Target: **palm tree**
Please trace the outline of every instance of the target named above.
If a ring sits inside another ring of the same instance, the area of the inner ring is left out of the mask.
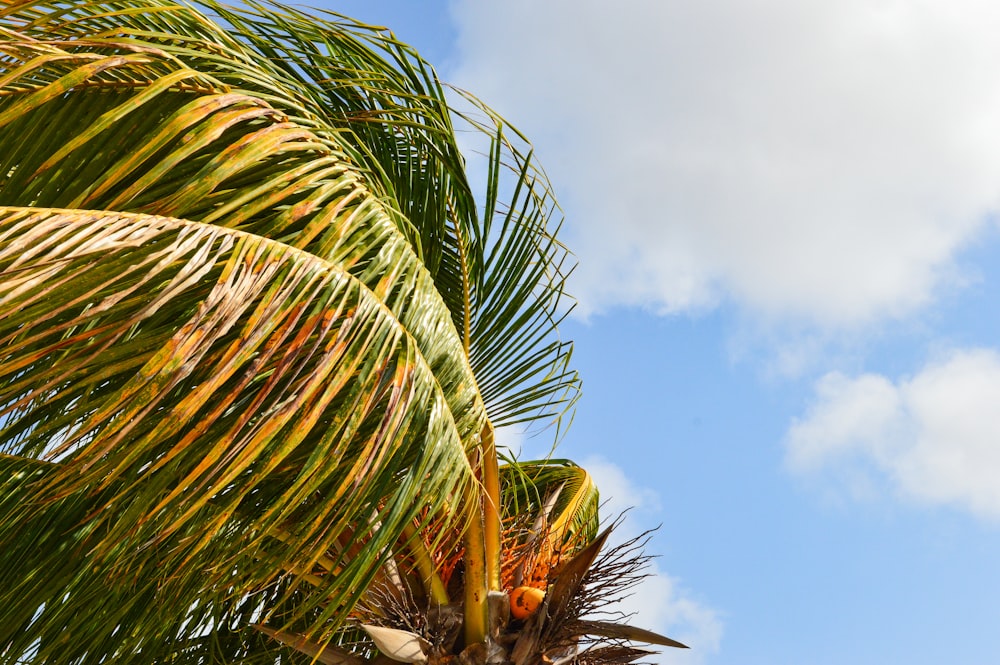
[[[33,0],[0,5],[0,663],[446,663],[629,662],[647,653],[631,642],[681,646],[665,637],[599,618],[607,603],[642,577],[641,541],[606,548],[607,530],[599,533],[598,494],[585,470],[565,460],[501,462],[494,439],[497,428],[521,423],[560,431],[580,386],[556,327],[569,310],[563,287],[572,262],[556,238],[558,209],[523,137],[469,94],[444,88],[428,64],[390,33],[331,14],[315,16],[268,3],[229,8],[208,0],[193,6],[162,0]],[[456,137],[468,131],[485,139],[485,186],[473,189]]]

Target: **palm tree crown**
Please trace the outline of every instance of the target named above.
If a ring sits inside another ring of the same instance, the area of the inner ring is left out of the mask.
[[[678,646],[671,639],[592,616],[642,575],[638,542],[608,549],[598,521],[598,494],[585,470],[565,460],[501,463],[493,437],[498,427],[529,423],[559,431],[580,386],[556,327],[570,309],[563,287],[573,262],[556,237],[558,208],[523,136],[469,94],[444,88],[427,63],[390,33],[331,14],[314,15],[255,1],[235,9],[209,0],[190,5],[163,0],[7,0],[0,10],[0,663],[274,663],[461,662],[465,663],[628,662],[645,654],[632,641]],[[484,139],[485,184],[471,185],[457,136],[468,129]]]

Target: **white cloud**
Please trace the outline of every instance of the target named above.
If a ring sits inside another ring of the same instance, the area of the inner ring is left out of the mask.
[[[629,623],[667,635],[690,646],[690,650],[664,649],[655,662],[674,665],[694,665],[704,662],[707,656],[718,652],[723,630],[722,623],[716,611],[693,599],[677,580],[660,569],[654,561],[648,571],[649,575],[616,609],[626,614],[634,614]],[[626,476],[622,468],[599,456],[590,456],[580,463],[590,472],[601,493],[603,517],[610,518],[629,510],[628,516],[611,537],[619,543],[637,535],[644,529],[657,524],[656,516],[661,507],[658,495],[654,490],[637,485]]]
[[[893,382],[882,376],[869,374],[851,378],[836,373],[825,376],[817,385],[815,401],[804,418],[792,424],[787,436],[787,460],[791,469],[801,473],[821,472],[832,469],[853,482],[874,475],[889,481],[897,494],[916,501],[959,506],[985,518],[1000,519],[1000,407],[1000,354],[988,348],[954,351],[941,360],[928,364],[917,375]]]
[[[679,585],[677,580],[663,572],[654,563],[649,570],[650,576],[639,585],[631,596],[621,603],[621,611],[627,614],[636,614],[628,623],[664,634],[689,646],[689,651],[655,646],[662,651],[654,658],[644,658],[642,662],[656,662],[662,665],[695,665],[710,660],[709,656],[718,653],[723,631],[722,624],[715,611],[691,599]]]
[[[496,445],[515,457],[529,459],[522,455],[524,444],[525,435],[522,428],[514,426],[505,426],[497,429],[494,434]]]
[[[533,138],[567,208],[581,264],[575,286],[586,311],[622,304],[676,311],[709,308],[728,298],[757,313],[799,317],[815,323],[843,326],[909,313],[930,301],[940,287],[962,281],[952,258],[983,227],[985,214],[997,207],[1000,190],[1000,91],[995,84],[1000,62],[1000,5],[982,0],[943,2],[781,0],[676,2],[567,0],[484,2],[454,0],[453,8],[459,32],[459,67],[450,77],[482,95]]]
[[[633,510],[640,514],[648,514],[654,517],[661,507],[659,496],[655,490],[640,486],[628,478],[621,467],[600,456],[590,456],[581,461],[581,466],[587,469],[599,489],[602,502],[602,515],[615,516]]]

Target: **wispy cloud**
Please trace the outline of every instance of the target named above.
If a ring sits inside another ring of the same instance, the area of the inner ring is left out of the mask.
[[[782,1],[667,3],[627,0],[611,5],[588,0],[481,2],[453,1],[459,34],[459,66],[451,77],[474,88],[535,139],[569,213],[581,264],[574,289],[587,312],[618,305],[641,305],[663,311],[692,311],[731,301],[757,314],[793,318],[836,328],[907,314],[933,300],[941,287],[963,281],[953,258],[983,227],[1000,194],[1000,100],[994,80],[1000,63],[1000,4],[974,0],[941,3]]]
[[[665,649],[656,662],[674,665],[695,665],[706,661],[707,657],[718,652],[722,637],[723,623],[715,610],[692,598],[677,579],[659,568],[654,560],[648,571],[649,575],[620,605],[619,610],[626,614],[635,614],[629,623],[667,635],[691,646],[691,650]],[[656,527],[660,503],[659,497],[654,490],[637,485],[626,476],[622,468],[602,457],[590,456],[580,463],[591,473],[600,491],[603,503],[602,516],[614,516],[628,510],[627,517],[612,536],[620,543],[639,534],[643,528]]]
[[[837,373],[828,374],[817,383],[814,403],[805,415],[791,426],[787,435],[787,460],[791,469],[799,473],[829,475],[850,492],[875,490],[888,484],[898,496],[918,502],[953,505],[992,520],[1000,519],[1000,446],[996,445],[1000,424],[1000,353],[991,349],[956,350],[922,368],[915,376],[894,380],[873,373],[850,377]]]

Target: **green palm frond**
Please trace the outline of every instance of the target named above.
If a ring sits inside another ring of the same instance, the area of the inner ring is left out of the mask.
[[[512,461],[500,467],[500,472],[503,490],[503,513],[505,520],[509,521],[524,515],[532,515],[543,519],[546,524],[546,530],[551,533],[552,543],[557,549],[567,542],[576,541],[581,545],[588,543],[597,536],[600,525],[598,510],[600,502],[598,490],[590,475],[585,469],[566,459],[550,459],[539,461]]]
[[[559,340],[555,328],[571,307],[563,290],[573,262],[565,248],[555,240],[559,212],[544,173],[535,165],[526,141],[516,130],[466,92],[453,93],[469,111],[456,113],[432,67],[390,34],[362,26],[331,13],[326,20],[266,3],[250,3],[251,11],[232,11],[216,4],[205,3],[232,25],[234,33],[322,98],[326,121],[343,131],[342,141],[354,143],[387,203],[415,228],[414,240],[466,342],[494,427],[558,416],[573,406],[580,380],[568,365],[572,346]],[[487,139],[488,175],[482,210],[477,206],[456,136],[466,130]]]
[[[373,292],[341,268],[273,241],[207,225],[149,216],[31,209],[1,209],[0,214],[0,327],[4,455],[27,460],[12,483],[20,505],[0,514],[2,533],[18,530],[0,549],[0,570],[16,576],[3,584],[5,598],[32,598],[32,603],[0,603],[0,644],[27,651],[33,636],[43,636],[41,659],[48,663],[71,662],[87,653],[115,654],[116,662],[137,662],[156,642],[183,641],[252,603],[264,618],[295,598],[294,611],[280,622],[309,621],[309,634],[321,637],[339,624],[409,523],[443,512],[473,486],[463,444],[481,424],[484,412],[473,385],[441,382],[406,330]],[[341,554],[321,583],[303,583],[303,573],[331,552]],[[74,615],[86,621],[69,647],[56,637]],[[121,611],[99,623],[92,617],[95,602]],[[446,357],[461,358],[461,347],[440,349]]]
[[[42,59],[25,54],[25,38],[6,49],[20,51],[11,67],[12,87],[29,78],[35,88],[29,93],[18,87],[0,107],[0,144],[13,146],[0,157],[0,204],[132,211],[173,216],[222,225],[282,241],[346,268],[378,294],[397,315],[410,318],[406,325],[427,353],[432,353],[438,337],[460,338],[448,320],[427,319],[410,289],[386,290],[396,274],[413,274],[423,298],[442,299],[429,275],[403,234],[367,188],[362,175],[335,141],[296,123],[270,103],[212,80],[159,48],[117,57],[116,52],[138,48],[130,41],[110,37],[96,44],[89,41],[65,50],[47,47],[54,55]],[[90,87],[77,87],[63,95],[66,78],[85,79]],[[177,80],[201,82],[197,90],[177,86]],[[67,121],[67,117],[92,119],[89,124]],[[231,65],[233,77],[247,69]],[[93,61],[107,65],[103,70],[93,67]]]
[[[36,205],[141,211],[223,224],[287,242],[297,233],[296,245],[325,256],[323,207],[335,198],[351,200],[350,191],[327,183],[334,161],[310,158],[332,154],[351,163],[427,267],[465,340],[495,427],[557,416],[574,404],[580,381],[568,365],[572,346],[557,339],[556,326],[569,309],[563,286],[572,266],[567,252],[555,239],[552,218],[559,214],[543,173],[535,167],[522,136],[464,92],[465,102],[475,104],[481,117],[455,116],[433,69],[412,50],[387,34],[330,14],[325,20],[266,3],[238,10],[208,1],[202,5],[227,20],[228,32],[193,11],[171,3],[128,0],[113,3],[46,2],[12,6],[3,18],[27,38],[62,39],[66,48],[139,58],[129,50],[155,51],[199,73],[170,91],[191,88],[246,95],[245,99],[216,100],[217,127],[227,122],[245,127],[267,115],[276,127],[262,128],[224,146],[199,115],[171,95],[178,112],[167,126],[161,125],[144,153],[117,162],[95,148],[66,155],[70,148],[35,161],[50,167],[66,158],[88,164],[83,182],[103,165],[112,168],[106,183],[89,196],[72,198],[69,192],[30,203]],[[169,82],[149,71],[136,73],[105,63],[111,70],[86,82],[105,91],[133,89],[131,113],[152,124],[146,113],[164,101]],[[478,210],[457,142],[453,119],[489,138],[489,175],[483,211]],[[52,105],[49,126],[79,133],[82,119],[95,118],[94,100],[86,100],[88,113],[70,102]],[[128,132],[121,108],[74,140],[112,144],[109,126]],[[159,171],[127,179],[137,159],[157,159],[156,150],[181,139],[192,144],[160,161]],[[234,153],[251,160],[250,140],[259,151],[270,141],[271,150],[256,169],[218,171]],[[256,184],[258,197],[250,191],[216,194],[233,181]],[[19,185],[30,178],[36,190],[46,186],[33,169],[21,168]],[[263,105],[255,120],[244,107],[252,99]],[[157,187],[156,179],[169,171],[172,183]]]

